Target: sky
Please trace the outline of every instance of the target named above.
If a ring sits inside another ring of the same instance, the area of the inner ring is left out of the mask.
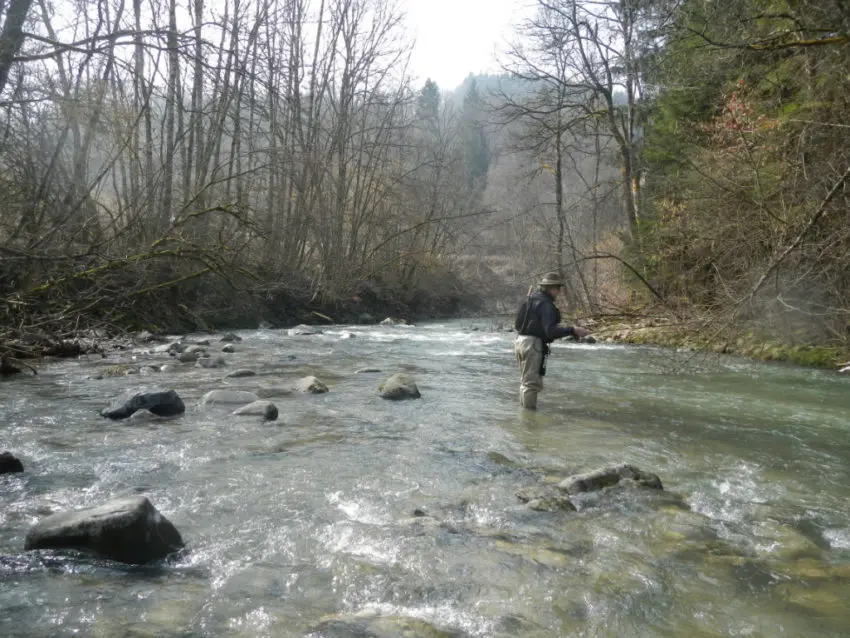
[[[527,10],[528,0],[400,0],[398,4],[400,9],[405,12],[408,31],[415,38],[416,43],[411,62],[411,72],[421,82],[430,77],[443,90],[454,90],[469,73],[482,73],[499,71],[495,53],[504,50],[506,41],[510,39],[514,25],[518,24]]]

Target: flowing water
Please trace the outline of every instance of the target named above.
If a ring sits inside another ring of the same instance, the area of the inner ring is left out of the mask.
[[[167,363],[168,355],[135,351],[116,356],[44,364],[39,376],[0,381],[0,449],[10,449],[25,462],[27,473],[0,478],[0,636],[52,636],[839,636],[850,632],[850,380],[824,372],[724,358],[685,362],[685,355],[646,347],[556,345],[537,414],[518,409],[511,334],[471,330],[471,321],[414,327],[352,327],[355,338],[341,339],[341,328],[316,336],[289,337],[285,331],[245,331],[228,368],[253,368],[258,377],[223,380],[224,371],[183,366],[155,376],[89,377],[115,363]],[[27,528],[49,513],[98,504],[114,496],[143,492],[180,530],[191,551],[173,563],[131,568],[80,556],[30,556],[22,551]],[[660,475],[666,491],[614,488],[575,499],[579,512],[533,512],[514,496],[520,488],[557,481],[571,473],[623,461]],[[295,394],[275,400],[281,415],[277,422],[230,415],[231,407],[198,407],[197,401],[208,389],[282,386],[313,373],[331,388],[324,396]],[[96,412],[122,391],[147,385],[177,389],[188,405],[186,416],[173,420],[105,421]],[[387,374],[354,373],[365,366],[414,374],[423,399],[397,403],[380,400],[375,388]]]

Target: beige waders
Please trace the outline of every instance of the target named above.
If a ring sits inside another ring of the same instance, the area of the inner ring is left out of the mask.
[[[522,407],[533,410],[537,408],[537,395],[543,388],[543,378],[540,373],[543,357],[544,348],[542,339],[538,337],[519,335],[515,341],[515,353],[518,366],[521,374],[520,397],[520,403]]]

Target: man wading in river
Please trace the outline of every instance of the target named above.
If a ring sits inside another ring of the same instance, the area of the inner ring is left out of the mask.
[[[561,314],[554,303],[563,286],[563,281],[558,273],[552,272],[546,274],[540,282],[538,290],[528,295],[518,310],[515,321],[515,328],[519,334],[515,342],[515,352],[518,365],[521,373],[520,404],[527,409],[535,410],[537,406],[537,395],[543,388],[543,377],[546,371],[546,360],[549,354],[549,344],[557,339],[570,336],[580,339],[588,335],[589,331],[580,327],[560,327]]]

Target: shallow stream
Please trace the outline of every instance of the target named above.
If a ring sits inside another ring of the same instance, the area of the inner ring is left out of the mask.
[[[315,336],[289,336],[286,331],[244,331],[224,370],[180,364],[171,373],[91,378],[115,365],[169,364],[169,356],[144,347],[118,355],[43,364],[37,376],[0,380],[0,446],[23,459],[25,474],[0,476],[0,634],[4,636],[778,636],[841,636],[850,630],[850,380],[822,371],[747,362],[729,357],[685,360],[691,355],[640,347],[565,344],[555,346],[537,414],[519,410],[511,334],[472,329],[473,321],[406,327],[346,327]],[[179,528],[191,551],[174,564],[142,568],[58,555],[36,558],[22,552],[27,529],[43,516],[140,491]],[[621,461],[659,474],[667,493],[615,488],[575,499],[579,512],[536,512],[518,502],[516,490]],[[277,397],[278,421],[230,415],[231,408],[196,404],[205,391],[285,386],[310,373],[331,387],[328,394]],[[140,387],[175,388],[190,407],[176,420],[109,422],[96,414],[119,393]],[[419,401],[388,403],[375,393],[380,382],[394,370],[413,373],[423,395]],[[256,377],[224,379],[226,371],[253,368]],[[364,367],[381,368],[385,374],[354,373]]]

